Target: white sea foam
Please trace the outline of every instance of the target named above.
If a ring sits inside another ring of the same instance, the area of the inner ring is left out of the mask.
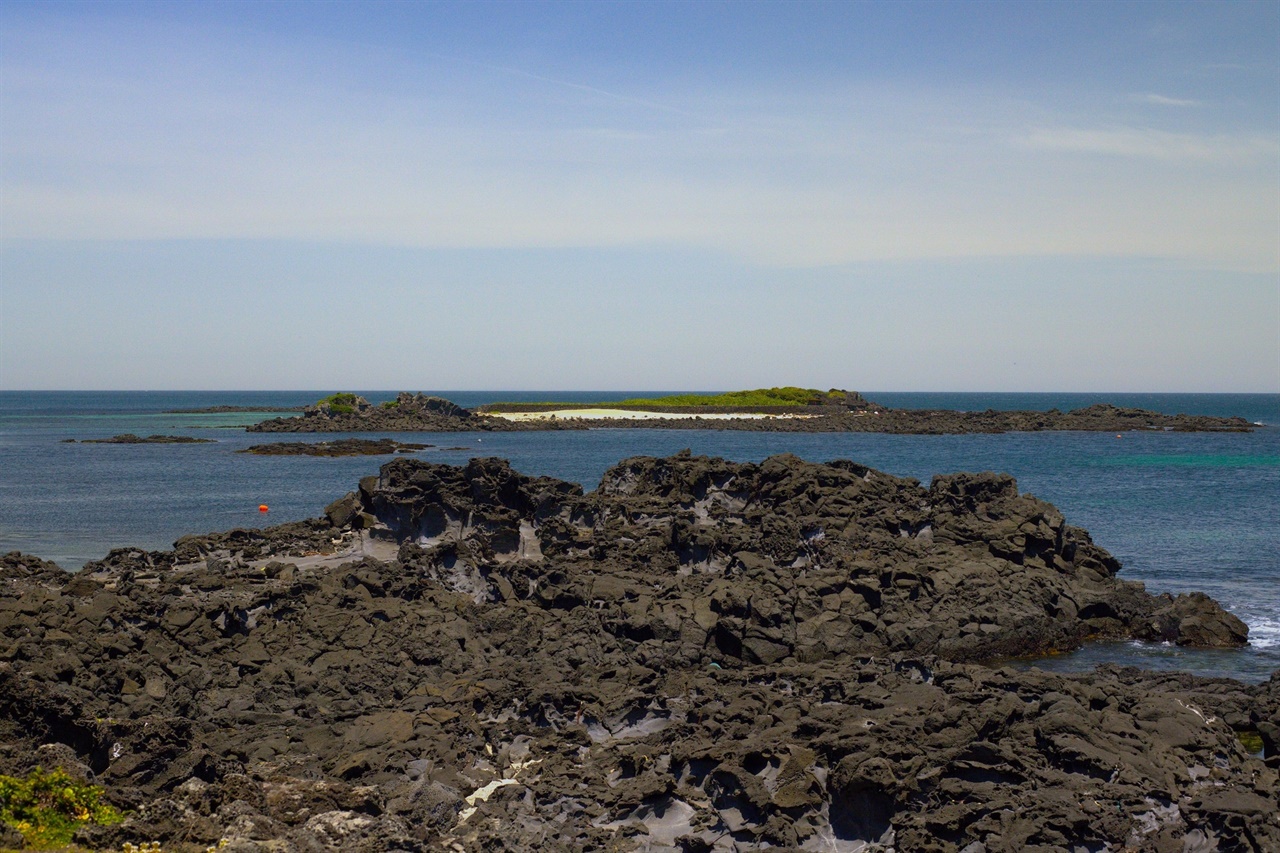
[[[1251,645],[1257,648],[1271,648],[1280,647],[1280,616],[1273,615],[1265,617],[1260,616],[1246,619],[1249,629],[1249,640]]]

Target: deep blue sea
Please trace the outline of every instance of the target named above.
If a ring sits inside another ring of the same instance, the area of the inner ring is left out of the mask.
[[[1249,434],[1125,433],[1122,439],[1112,434],[1050,432],[955,436],[910,436],[602,429],[585,432],[401,435],[404,439],[437,445],[416,455],[435,461],[462,463],[472,456],[503,456],[525,473],[561,477],[594,489],[605,469],[631,455],[666,455],[682,448],[745,462],[788,451],[817,462],[846,457],[896,475],[920,478],[962,470],[997,470],[1016,475],[1021,489],[1053,503],[1123,562],[1122,578],[1144,581],[1152,592],[1206,591],[1250,624],[1252,645],[1240,652],[1194,652],[1167,646],[1129,643],[1096,645],[1076,654],[1035,662],[1043,668],[1079,670],[1106,661],[1262,680],[1280,666],[1280,395],[917,393],[863,392],[869,399],[896,408],[1067,410],[1103,401],[1171,413],[1238,415],[1265,425]],[[73,570],[119,546],[166,549],[182,534],[273,524],[319,515],[326,504],[354,488],[359,478],[375,472],[385,458],[261,457],[234,453],[250,444],[295,439],[294,435],[247,434],[241,428],[261,415],[164,414],[168,410],[219,405],[286,407],[311,403],[328,392],[0,392],[0,552],[22,549]],[[500,400],[593,401],[675,392],[519,392],[433,391],[467,407]],[[87,445],[62,443],[64,439],[102,438],[125,432],[177,434],[216,439],[216,443],[188,445]],[[393,392],[363,392],[373,402],[395,397]]]

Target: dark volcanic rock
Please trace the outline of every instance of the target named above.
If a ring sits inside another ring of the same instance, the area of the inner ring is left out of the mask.
[[[579,429],[584,427],[570,425],[562,426],[555,423],[530,425],[497,418],[480,417],[444,398],[402,392],[392,401],[376,406],[363,397],[354,397],[354,403],[337,407],[324,401],[305,409],[302,416],[271,419],[246,427],[251,432],[407,432],[523,431],[554,429]]]
[[[16,551],[12,551],[0,556],[0,572],[4,577],[40,581],[52,581],[61,584],[67,580],[66,572],[56,563]]]
[[[793,656],[800,660],[895,650],[938,653],[953,659],[973,660],[1074,648],[1086,637],[1142,637],[1194,645],[1239,646],[1246,641],[1247,628],[1206,596],[1149,596],[1140,584],[1115,579],[1120,564],[1046,502],[1019,493],[1013,477],[988,473],[937,476],[929,488],[845,461],[822,465],[780,455],[758,465],[681,456],[627,460],[606,473],[599,490],[584,497],[559,480],[522,478],[500,460],[473,460],[465,469],[397,459],[361,483],[361,504],[390,534],[422,551],[420,564],[473,578],[475,595],[496,599],[498,580],[548,596],[613,608],[641,598],[658,610],[670,607],[699,626],[653,636],[653,651],[691,661],[702,660],[708,646],[750,663],[767,663]]]
[[[1144,410],[1100,404],[1064,413],[1057,411],[998,411],[970,412],[946,410],[919,410],[874,408],[857,412],[822,413],[809,417],[754,419],[663,419],[592,421],[560,419],[562,426],[567,422],[601,428],[704,429],[781,432],[856,432],[902,434],[991,434],[1020,431],[1035,432],[1056,430],[1119,433],[1133,430],[1191,432],[1251,432],[1255,426],[1241,417],[1225,418],[1184,414],[1170,415]]]
[[[212,439],[183,436],[157,435],[142,437],[132,434],[121,434],[105,439],[83,439],[79,443],[108,444],[176,444],[215,443]],[[75,443],[75,439],[68,439],[63,443]]]
[[[375,440],[357,439],[343,439],[330,442],[283,442],[255,445],[237,452],[257,455],[276,456],[292,456],[301,455],[325,457],[335,457],[410,453],[433,447],[429,444],[403,443],[387,438]]]
[[[118,551],[76,576],[23,554],[0,557],[0,772],[60,764],[96,778],[132,815],[118,827],[84,829],[81,840],[104,849],[153,838],[199,850],[224,838],[241,850],[731,850],[735,849],[1005,851],[1074,849],[1193,850],[1278,849],[1277,788],[1280,674],[1262,685],[1114,668],[1076,677],[990,668],[967,661],[1011,653],[1070,647],[1089,635],[1170,637],[1185,642],[1241,643],[1230,617],[1205,597],[1154,597],[1116,577],[1117,561],[1005,475],[938,476],[928,488],[845,461],[822,466],[783,456],[754,465],[682,456],[621,462],[590,495],[571,483],[520,475],[500,460],[475,460],[461,468],[395,459],[312,522],[183,538],[172,552]],[[1236,732],[1261,736],[1265,755],[1250,756]]]

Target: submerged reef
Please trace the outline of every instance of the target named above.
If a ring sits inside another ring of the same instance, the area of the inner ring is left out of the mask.
[[[145,437],[138,436],[130,433],[126,433],[103,439],[83,439],[78,443],[89,444],[182,444],[215,443],[213,439],[184,436],[164,435],[157,434]],[[76,439],[65,439],[62,443],[76,443]]]
[[[254,445],[236,452],[247,454],[269,456],[298,456],[339,457],[411,453],[435,447],[434,445],[402,442],[387,438],[372,440],[351,438],[337,440],[330,442],[283,442]]]

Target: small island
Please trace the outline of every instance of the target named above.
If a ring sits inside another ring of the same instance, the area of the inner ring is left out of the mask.
[[[109,438],[99,439],[82,439],[78,443],[86,444],[188,444],[217,443],[212,439],[184,436],[162,435],[152,435],[143,437],[132,434],[120,434]],[[77,443],[74,439],[66,439],[61,443]]]
[[[694,394],[593,403],[494,403],[469,410],[440,397],[406,393],[376,405],[352,393],[336,393],[306,408],[301,416],[275,418],[245,427],[250,432],[464,432],[571,430],[609,428],[742,430],[780,432],[855,432],[901,434],[961,434],[1056,431],[1084,431],[1122,433],[1127,431],[1250,432],[1255,426],[1245,419],[1182,414],[1172,415],[1102,403],[1070,411],[981,411],[893,409],[878,404],[853,391],[783,387],[705,395]]]
[[[255,445],[236,452],[247,454],[266,456],[296,456],[335,457],[366,456],[411,453],[434,447],[430,444],[404,443],[387,438],[375,440],[351,438],[327,442],[284,442]]]

